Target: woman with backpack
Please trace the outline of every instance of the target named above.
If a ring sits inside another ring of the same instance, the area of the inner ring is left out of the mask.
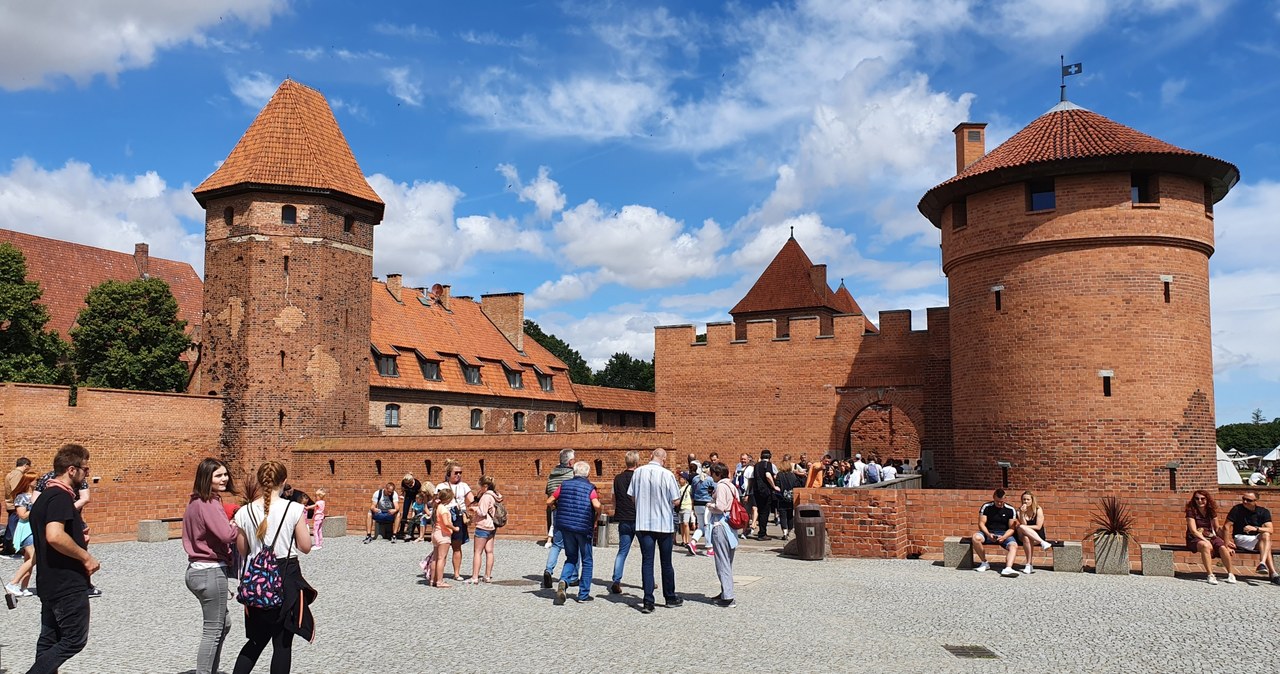
[[[200,674],[217,674],[224,640],[229,630],[227,602],[228,596],[228,574],[233,570],[232,547],[237,537],[237,529],[228,515],[221,498],[231,490],[231,479],[226,464],[215,458],[206,458],[197,466],[192,494],[183,516],[182,542],[189,562],[185,577],[186,586],[199,601],[203,615],[203,630],[197,653],[195,673]]]
[[[709,518],[712,522],[710,539],[713,547],[716,571],[721,587],[721,594],[714,600],[717,606],[729,608],[735,606],[732,565],[735,551],[738,546],[738,540],[729,522],[730,513],[734,505],[739,503],[740,496],[737,489],[729,478],[729,470],[723,463],[717,462],[710,467],[711,476],[716,482],[712,500],[708,505]]]
[[[314,636],[314,620],[309,609],[317,594],[302,576],[296,552],[309,553],[313,546],[303,507],[280,495],[288,473],[283,463],[272,460],[261,464],[255,475],[261,497],[247,504],[236,513],[235,523],[239,529],[236,544],[245,564],[236,599],[245,606],[245,628],[247,640],[236,661],[234,674],[250,674],[268,642],[273,646],[270,673],[285,674],[291,669],[291,645],[295,634],[311,642]]]
[[[494,544],[497,526],[493,515],[498,503],[503,498],[497,493],[495,479],[487,474],[479,480],[480,491],[472,508],[475,513],[472,518],[475,525],[475,540],[473,548],[473,567],[471,577],[466,583],[474,585],[480,582],[491,583],[494,563]],[[484,577],[480,576],[482,553],[486,556]]]

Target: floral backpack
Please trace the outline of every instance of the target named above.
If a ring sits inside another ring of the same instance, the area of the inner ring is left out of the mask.
[[[264,545],[245,565],[237,591],[236,600],[247,607],[262,609],[279,608],[283,602],[283,582],[277,558],[274,552],[274,547],[287,518],[288,508],[294,503],[290,501],[285,504],[285,512],[281,524],[269,545]],[[252,512],[250,510],[250,520],[256,532],[257,523],[253,521]],[[290,551],[293,543],[291,536],[290,543]]]

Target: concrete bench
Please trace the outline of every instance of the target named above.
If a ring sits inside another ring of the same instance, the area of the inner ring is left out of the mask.
[[[1051,541],[1053,560],[1053,570],[1061,572],[1082,572],[1083,568],[1082,543],[1074,541]],[[944,566],[949,568],[968,569],[976,568],[973,562],[972,541],[970,537],[963,537],[953,536],[944,539]],[[991,547],[1000,547],[994,543],[986,543]]]
[[[322,533],[325,538],[332,538],[347,536],[348,525],[346,516],[326,516],[322,524]]]
[[[1196,552],[1183,544],[1141,544],[1141,573],[1145,576],[1158,576],[1171,577],[1175,575],[1174,552],[1185,552],[1191,554]],[[1239,548],[1233,551],[1234,554],[1259,555],[1259,551],[1244,550]],[[1273,563],[1280,563],[1280,555],[1273,550]]]
[[[169,540],[169,524],[175,522],[181,522],[183,517],[172,517],[159,519],[142,520],[138,522],[137,539],[140,542],[163,542]]]

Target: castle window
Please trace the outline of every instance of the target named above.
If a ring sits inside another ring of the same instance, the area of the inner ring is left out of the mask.
[[[554,390],[553,383],[553,375],[550,374],[538,373],[537,377],[541,391],[550,392]]]
[[[400,406],[396,404],[387,404],[384,409],[384,425],[387,427],[400,427]]]
[[[552,414],[546,414],[546,431],[550,433],[556,432],[556,415]]]
[[[436,429],[442,428],[442,408],[435,406],[429,408],[428,423],[429,428]]]
[[[998,285],[991,288],[994,297],[995,309],[997,311],[1002,311],[1002,293],[1004,288],[1002,285]]]
[[[1056,200],[1054,179],[1033,180],[1026,183],[1026,207],[1028,211],[1035,211],[1052,210],[1056,208]]]
[[[952,221],[952,230],[958,230],[967,227],[967,199],[962,198],[953,202],[951,215]]]
[[[1206,215],[1211,216],[1213,215],[1214,204],[1212,187],[1210,183],[1206,182],[1204,185],[1204,203]]]
[[[351,233],[354,225],[354,218],[351,214],[344,215],[343,228],[344,233]]]
[[[1114,372],[1111,370],[1100,370],[1099,375],[1102,380],[1103,397],[1112,397],[1112,380],[1114,376]]]
[[[297,208],[291,205],[282,206],[281,213],[281,222],[285,225],[296,225],[297,217]]]
[[[483,430],[483,414],[482,410],[477,408],[478,409],[472,409],[470,415],[470,428],[473,430]]]
[[[1132,172],[1131,177],[1131,201],[1135,204],[1159,204],[1158,184],[1156,175],[1151,173]]]
[[[516,412],[513,416],[513,431],[517,432],[521,432],[525,431],[525,414],[522,412]]]
[[[459,359],[466,383],[473,385],[480,385],[482,382],[480,367],[476,365],[471,365],[460,359]]]
[[[423,378],[430,381],[441,381],[440,363],[436,361],[432,361],[421,358],[418,360]]]
[[[383,355],[374,353],[374,358],[380,375],[387,377],[399,377],[397,362],[395,355]]]
[[[224,221],[224,225],[228,227],[232,226],[234,222],[234,208],[229,206],[224,209],[223,215]]]
[[[1168,304],[1171,303],[1171,286],[1173,279],[1173,275],[1163,275],[1160,277],[1163,287],[1163,297],[1164,303]]]
[[[523,372],[514,370],[506,370],[506,378],[511,389],[523,389],[523,377],[522,379]]]
[[[600,425],[600,426],[604,425],[604,413],[601,411],[597,411],[596,416],[596,425]]]

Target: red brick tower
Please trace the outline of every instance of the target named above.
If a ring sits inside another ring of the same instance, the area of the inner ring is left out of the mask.
[[[248,469],[266,457],[288,451],[299,438],[318,435],[362,435],[368,433],[368,381],[373,229],[382,219],[384,204],[368,185],[322,93],[286,79],[220,167],[192,193],[206,211],[206,241],[203,337],[196,391],[229,396],[223,436],[231,459]]]
[[[1208,260],[1213,251],[1213,207],[1239,179],[1238,170],[1229,163],[1171,145],[1064,101],[984,157],[984,124],[957,126],[957,176],[927,191],[918,207],[942,232],[943,269],[949,278],[952,384],[953,448],[934,461],[948,487],[1000,487],[1004,469],[1011,487],[1142,491],[1169,490],[1171,465],[1180,490],[1216,484]]]

